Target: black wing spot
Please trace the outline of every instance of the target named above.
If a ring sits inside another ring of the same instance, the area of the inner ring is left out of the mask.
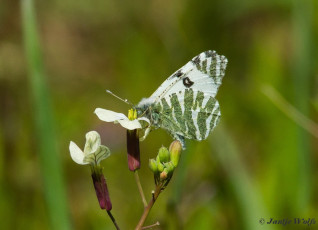
[[[181,70],[177,70],[179,71],[174,75],[177,77],[181,77],[183,74]]]
[[[195,83],[193,82],[187,77],[183,79],[183,83],[185,87],[189,88],[190,87]]]

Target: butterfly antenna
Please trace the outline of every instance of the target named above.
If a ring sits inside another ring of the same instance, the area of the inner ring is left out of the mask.
[[[109,90],[106,90],[106,92],[110,94],[116,98],[130,105],[134,108],[135,108],[134,104],[133,104],[127,99],[123,99],[115,94]]]

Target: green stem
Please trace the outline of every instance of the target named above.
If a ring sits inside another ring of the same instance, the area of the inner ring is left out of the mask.
[[[148,206],[147,205],[147,201],[146,201],[144,193],[141,185],[139,176],[138,171],[139,170],[135,170],[134,173],[136,184],[137,184],[140,195],[141,196],[144,207]]]

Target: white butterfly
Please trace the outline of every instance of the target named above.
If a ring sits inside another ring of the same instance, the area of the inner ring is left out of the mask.
[[[141,140],[145,139],[152,129],[162,128],[169,132],[175,139],[179,140],[184,144],[184,138],[199,140],[203,140],[207,138],[209,134],[217,124],[221,115],[218,102],[215,98],[216,94],[224,76],[227,63],[226,57],[219,55],[214,51],[205,51],[198,55],[164,81],[154,93],[148,98],[143,98],[135,108],[138,114],[138,118],[131,121],[123,114],[97,108],[95,112],[101,120],[109,122],[117,122],[127,129],[135,129],[140,128],[145,131],[144,135]]]

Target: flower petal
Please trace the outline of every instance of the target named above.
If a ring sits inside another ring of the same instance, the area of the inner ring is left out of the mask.
[[[82,150],[73,142],[71,141],[69,146],[70,154],[74,162],[75,162],[78,164],[84,165],[89,163],[84,162],[84,154]]]
[[[117,121],[121,124],[120,125],[127,129],[132,130],[137,129],[141,129],[142,127],[139,121],[137,120],[131,120],[133,121],[126,119],[128,120],[119,120]]]
[[[86,134],[86,141],[84,149],[84,155],[85,155],[96,152],[96,151],[99,147],[101,144],[100,134],[95,131],[91,131]]]
[[[110,156],[110,151],[108,147],[101,145],[100,145],[97,150],[96,152],[89,154],[85,156],[83,161],[89,163],[98,165],[100,162]]]
[[[148,118],[144,117],[141,117],[136,120],[142,120],[147,122],[149,126],[150,123],[150,120]]]
[[[121,113],[117,113],[109,110],[98,108],[93,112],[98,116],[98,118],[101,120],[108,122],[114,122],[120,120],[128,120],[128,119],[125,115]]]

